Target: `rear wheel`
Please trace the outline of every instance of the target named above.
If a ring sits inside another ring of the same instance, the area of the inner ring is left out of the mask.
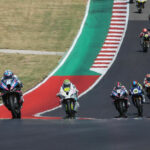
[[[140,7],[138,10],[139,13],[142,13],[142,9]]]
[[[142,97],[140,96],[141,97],[137,98],[135,103],[138,111],[138,116],[143,116],[143,110]]]
[[[146,88],[147,95],[150,99],[150,87],[148,87],[149,88]]]

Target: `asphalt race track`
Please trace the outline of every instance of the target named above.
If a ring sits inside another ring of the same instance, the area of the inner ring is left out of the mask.
[[[132,120],[134,119],[129,120],[123,119],[124,120],[108,119],[99,119],[97,120],[6,120],[0,121],[1,130],[0,139],[0,146],[2,150],[11,150],[9,149],[16,150],[14,149],[21,150],[30,150],[28,149],[35,150],[45,150],[49,149],[56,150],[67,150],[71,149],[72,150],[79,149],[87,150],[85,149],[92,150],[123,150],[127,149],[129,150],[133,150],[137,149],[138,150],[142,148],[145,150],[149,150],[149,120],[142,119],[140,120]]]
[[[113,118],[118,114],[115,109],[109,96],[116,81],[120,81],[129,89],[133,80],[137,80],[143,83],[143,80],[146,73],[150,72],[150,49],[147,53],[143,53],[141,48],[139,44],[139,40],[138,35],[144,27],[149,27],[147,18],[150,5],[150,1],[148,1],[145,9],[143,14],[136,13],[135,3],[130,5],[130,18],[125,38],[117,58],[112,66],[107,73],[95,88],[87,94],[80,98],[80,110],[78,114],[79,119],[73,120],[64,119],[56,120],[0,120],[1,131],[0,134],[0,145],[1,149],[30,150],[28,149],[35,150],[48,149],[57,150],[61,149],[62,150],[77,150],[75,149],[84,150],[142,150],[149,150],[150,144],[149,145],[150,131],[150,104],[144,104],[144,118],[137,118],[136,110],[131,103],[128,113],[128,118],[124,119],[119,119]],[[44,116],[51,116],[64,117],[64,112],[60,109],[44,114]],[[146,100],[149,101],[149,100],[146,96]]]

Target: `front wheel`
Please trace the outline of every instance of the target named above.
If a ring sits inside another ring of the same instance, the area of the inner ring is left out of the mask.
[[[67,100],[66,105],[65,103],[67,117],[68,118],[74,119],[75,117],[74,104],[75,103],[71,100]]]
[[[146,52],[148,51],[149,44],[148,41],[144,41],[143,44],[143,51]]]
[[[143,51],[146,52],[148,51],[148,47],[147,46],[143,46]]]
[[[120,103],[120,106],[123,118],[125,116],[126,116],[127,109],[126,104],[126,102],[122,100]]]
[[[135,105],[138,111],[138,116],[143,116],[143,110],[142,97],[139,97],[135,99]]]
[[[146,88],[146,90],[148,98],[150,98],[150,87]]]
[[[117,109],[120,115],[120,117],[125,117],[126,115],[127,109],[126,102],[123,100],[120,100],[116,101],[116,102],[115,106],[116,104],[116,109]]]
[[[18,104],[17,97],[12,95],[11,94],[9,98],[10,106],[10,110],[12,114],[12,119],[20,119],[21,117],[21,112]]]
[[[140,7],[138,10],[138,13],[142,13],[142,9]]]

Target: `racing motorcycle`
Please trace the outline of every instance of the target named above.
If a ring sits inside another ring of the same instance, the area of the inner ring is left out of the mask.
[[[128,108],[127,103],[126,92],[120,88],[116,90],[114,90],[112,91],[112,95],[111,95],[115,100],[114,99],[114,104],[121,117],[125,117],[126,115],[127,110]]]
[[[21,109],[19,104],[20,96],[20,92],[17,87],[19,84],[17,80],[15,79],[9,79],[1,81],[0,85],[2,98],[3,98],[3,102],[5,106],[6,106],[9,111],[11,111],[12,117],[14,119],[21,118],[21,112],[20,108]]]
[[[137,108],[138,112],[138,116],[143,116],[143,105],[142,101],[143,99],[142,95],[142,91],[140,87],[136,87],[136,88],[131,89],[130,93],[131,92],[132,101],[135,107]]]
[[[142,13],[142,10],[144,7],[145,0],[137,0],[137,6],[136,4],[138,11],[138,13]]]
[[[77,95],[75,91],[73,90],[75,89],[65,88],[63,89],[65,90],[61,90],[60,93],[57,94],[58,97],[60,97],[62,105],[63,105],[66,113],[66,118],[74,119],[75,117],[76,112],[75,109],[75,104],[76,100],[75,100],[77,97]]]

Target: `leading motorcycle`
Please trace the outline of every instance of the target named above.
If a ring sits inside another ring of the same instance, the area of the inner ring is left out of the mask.
[[[74,90],[74,89],[67,88],[63,88],[65,89],[63,90],[59,93],[57,95],[61,100],[61,104],[62,104],[65,110],[67,116],[65,117],[68,118],[74,119],[76,114],[75,107],[75,103],[78,103],[76,102],[77,96],[77,95],[75,91]]]
[[[1,81],[0,85],[2,98],[3,100],[4,105],[6,106],[9,111],[11,111],[12,117],[13,119],[17,119],[21,118],[21,108],[19,104],[20,96],[20,92],[17,87],[19,84],[17,80],[15,79],[6,79],[8,80]]]

